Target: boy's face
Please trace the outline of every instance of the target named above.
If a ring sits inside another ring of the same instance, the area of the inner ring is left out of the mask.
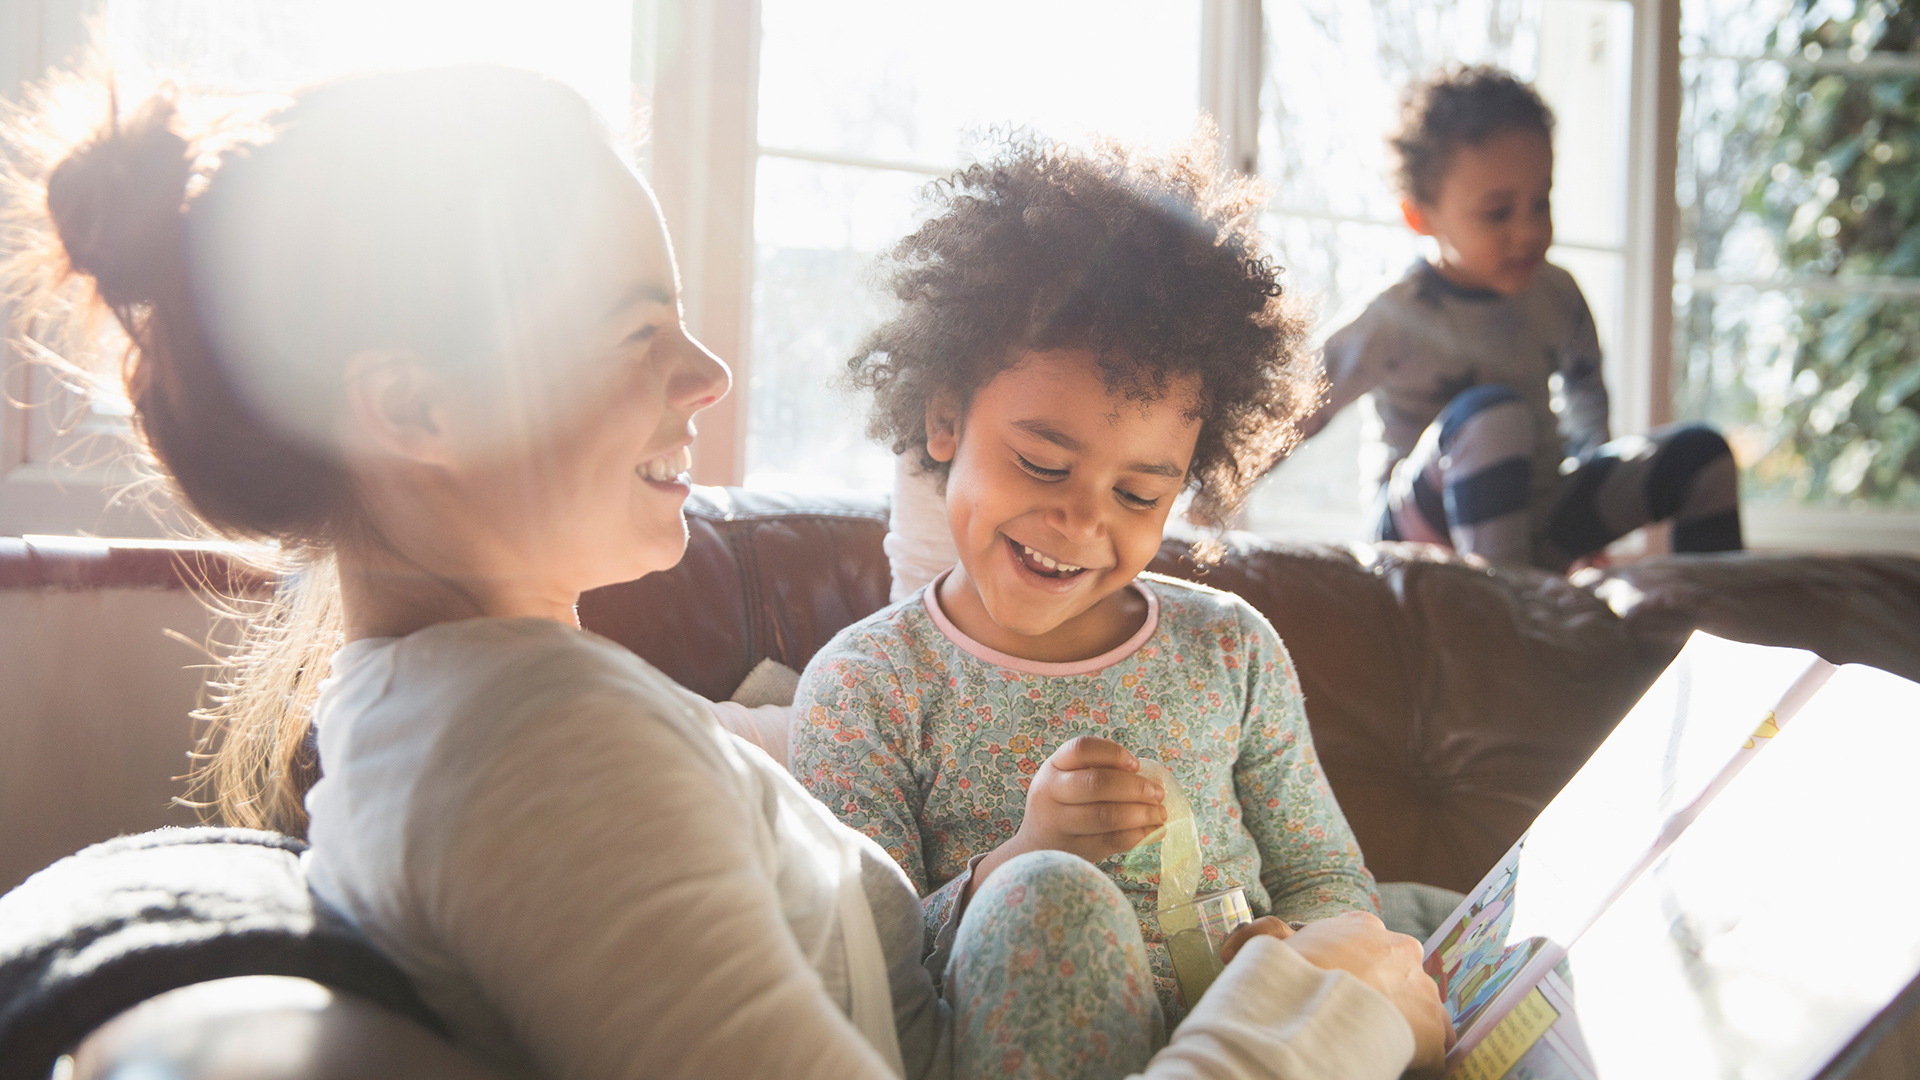
[[[1029,353],[981,389],[961,417],[947,400],[929,405],[929,454],[951,464],[947,485],[948,516],[961,561],[940,592],[943,609],[961,630],[990,647],[1029,660],[1084,660],[1125,639],[1125,602],[1118,595],[1155,557],[1172,503],[1185,485],[1201,424],[1186,414],[1196,388],[1190,381],[1173,380],[1165,397],[1145,403],[1110,394],[1091,350],[1069,349]]]
[[[1550,206],[1553,159],[1549,139],[1534,130],[1510,129],[1493,134],[1478,144],[1460,146],[1452,154],[1432,205],[1405,202],[1401,204],[1409,225],[1421,234],[1434,237],[1439,247],[1438,270],[1449,282],[1511,296],[1527,290],[1543,262],[1553,234]]]

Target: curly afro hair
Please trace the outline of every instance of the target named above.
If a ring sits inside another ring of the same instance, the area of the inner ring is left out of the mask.
[[[1554,126],[1554,114],[1534,88],[1503,69],[1487,65],[1471,66],[1453,66],[1410,85],[1404,95],[1399,125],[1387,139],[1396,159],[1395,181],[1402,194],[1419,204],[1432,205],[1438,197],[1440,184],[1454,152],[1462,146],[1476,145],[1496,134],[1516,129],[1536,132],[1551,140]]]
[[[926,404],[937,394],[952,394],[964,411],[978,390],[1029,352],[1081,347],[1093,352],[1112,393],[1145,403],[1165,397],[1171,381],[1195,376],[1199,391],[1190,413],[1201,425],[1188,483],[1195,493],[1188,515],[1200,524],[1224,528],[1259,477],[1298,442],[1298,422],[1322,391],[1318,366],[1302,354],[1307,321],[1294,304],[1282,299],[1279,275],[1255,226],[1266,193],[1253,181],[1221,173],[1217,135],[1209,126],[1170,155],[1149,155],[1106,141],[1085,152],[1026,134],[1001,134],[995,155],[933,183],[926,191],[934,215],[881,258],[878,275],[900,305],[897,314],[868,337],[848,363],[848,382],[875,395],[870,432],[898,453],[918,450],[922,469],[943,478],[948,466],[927,456]]]

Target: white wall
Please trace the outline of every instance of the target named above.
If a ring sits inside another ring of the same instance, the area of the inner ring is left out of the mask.
[[[162,634],[172,628],[193,641],[204,641],[210,622],[199,602],[185,590],[94,589],[82,590],[0,589],[0,891],[6,891],[37,869],[94,841],[169,824],[195,824],[194,812],[168,804],[181,793],[194,730],[187,714],[197,703],[203,672],[189,668],[202,659],[195,650]]]

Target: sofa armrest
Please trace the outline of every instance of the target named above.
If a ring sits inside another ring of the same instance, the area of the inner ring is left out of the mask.
[[[1676,650],[1695,629],[1735,640],[1810,650],[1837,664],[1866,663],[1909,679],[1920,680],[1920,560],[1906,555],[1743,553],[1674,556],[1581,573],[1574,580],[1606,600],[1636,636]]]
[[[499,1080],[497,1074],[413,1020],[352,995],[337,992],[303,978],[250,975],[199,983],[161,994],[122,1013],[87,1037],[73,1052],[72,1080],[105,1080],[112,1077],[161,1076],[192,1080],[357,1080],[364,1077],[406,1077],[412,1080]]]

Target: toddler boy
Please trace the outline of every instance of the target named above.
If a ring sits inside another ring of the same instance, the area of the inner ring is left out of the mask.
[[[1708,426],[1684,425],[1610,442],[1607,396],[1593,317],[1571,274],[1544,261],[1551,242],[1552,112],[1531,87],[1498,68],[1455,68],[1410,88],[1393,145],[1404,216],[1411,229],[1436,240],[1436,258],[1422,259],[1323,346],[1329,399],[1303,426],[1309,436],[1360,395],[1370,394],[1384,441],[1383,490],[1376,539],[1434,542],[1498,562],[1529,563],[1557,571],[1651,521],[1670,520],[1674,551],[1715,551],[1742,548],[1735,464],[1724,439]],[[1559,376],[1558,404],[1550,380]]]

